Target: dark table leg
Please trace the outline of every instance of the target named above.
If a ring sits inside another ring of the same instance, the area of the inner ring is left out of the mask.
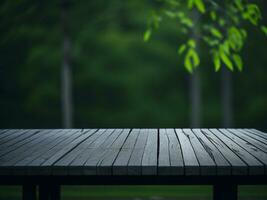
[[[37,200],[36,191],[36,185],[26,184],[24,186],[23,184],[22,199],[25,200]]]
[[[39,200],[60,200],[60,185],[40,185],[39,188]]]
[[[51,188],[51,200],[60,200],[60,185],[52,185]]]
[[[233,184],[229,183],[231,184],[215,184],[213,187],[213,200],[237,200],[238,194],[237,185]]]

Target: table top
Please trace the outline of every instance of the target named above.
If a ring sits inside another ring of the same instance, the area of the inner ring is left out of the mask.
[[[252,176],[256,175],[267,176],[267,134],[258,130],[252,129],[0,129],[0,175],[140,175],[138,176],[149,175],[188,176],[198,175],[196,176],[207,175],[215,176],[228,175],[237,175]]]

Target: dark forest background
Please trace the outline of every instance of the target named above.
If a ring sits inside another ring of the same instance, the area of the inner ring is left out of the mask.
[[[65,2],[37,0],[1,0],[0,6],[0,128],[59,128],[64,127],[64,112],[62,96],[62,68],[65,59],[69,65],[71,70],[70,82],[72,94],[71,107],[72,111],[71,127],[80,127],[84,128],[97,127],[191,127],[191,114],[190,85],[191,75],[183,68],[183,60],[179,58],[176,52],[183,39],[177,32],[179,28],[175,23],[168,21],[161,24],[159,31],[153,33],[151,40],[145,44],[143,39],[148,13],[157,6],[153,1],[129,0],[125,1],[117,0],[108,0],[86,1],[78,0]],[[267,40],[263,33],[253,28],[249,32],[247,42],[242,53],[244,60],[244,68],[243,72],[234,71],[231,76],[232,106],[231,127],[252,127],[262,129],[266,128],[267,99],[266,68],[267,59],[266,52]],[[199,70],[201,81],[201,107],[199,127],[220,127],[224,126],[222,121],[223,101],[221,94],[222,85],[226,83],[221,71],[216,73],[207,53],[207,49],[200,50],[202,58]],[[267,3],[263,0],[258,0],[265,22],[267,18],[266,13]],[[63,45],[67,38],[70,45],[67,53],[63,51]],[[61,17],[65,12],[65,18]]]

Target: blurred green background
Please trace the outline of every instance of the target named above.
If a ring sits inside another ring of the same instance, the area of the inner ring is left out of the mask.
[[[176,53],[177,49],[183,38],[177,34],[179,27],[169,21],[164,22],[148,43],[144,43],[143,39],[148,13],[156,7],[155,0],[143,0],[97,0],[91,1],[77,0],[68,2],[64,9],[67,9],[67,32],[70,43],[70,52],[67,56],[71,67],[72,101],[70,105],[73,109],[71,126],[76,128],[105,127],[191,127],[190,115],[191,111],[190,88],[191,75],[183,68],[183,61]],[[62,49],[65,34],[62,30],[62,5],[59,1],[31,0],[0,0],[0,106],[1,110],[0,121],[0,128],[60,128],[65,127],[63,121],[61,73],[62,63],[64,59]],[[267,71],[266,38],[263,34],[255,29],[250,29],[248,39],[242,54],[244,61],[244,72],[233,72],[231,88],[232,92],[232,127],[252,127],[266,131],[267,96],[266,75]],[[211,198],[211,187],[155,187],[147,186],[145,187],[109,187],[101,188],[87,187],[71,188],[67,187],[63,189],[63,197],[67,199],[104,198],[108,199],[129,198],[133,199],[148,198],[160,199],[161,197],[173,199],[188,199],[196,197],[202,199]],[[220,72],[215,73],[206,49],[202,49],[201,53],[202,59],[199,71],[201,80],[201,110],[199,127],[222,127],[222,109],[221,87],[223,80]],[[266,186],[261,187],[242,187],[240,195],[246,199],[266,199]],[[18,199],[20,188],[3,187],[0,190],[0,199]],[[267,3],[263,0],[257,0],[262,12],[265,23],[267,18]]]
[[[146,23],[149,12],[155,8],[155,0],[129,0],[125,1],[115,0],[106,0],[88,1],[77,0],[68,2],[67,27],[71,48],[69,58],[72,71],[72,87],[73,127],[190,127],[190,111],[191,107],[190,92],[190,76],[183,66],[183,61],[176,52],[183,39],[177,32],[179,27],[170,21],[164,21],[148,43],[143,42],[143,34],[146,28]],[[1,23],[0,28],[0,82],[0,104],[1,108],[0,123],[0,128],[62,128],[61,83],[61,70],[63,57],[62,48],[64,37],[61,18],[62,6],[58,1],[2,0],[0,4]],[[251,28],[242,55],[244,59],[244,68],[243,72],[234,71],[232,75],[233,82],[231,85],[233,93],[233,114],[232,127],[254,127],[260,129],[266,129],[267,98],[266,75],[267,70],[266,65],[267,61],[266,50],[267,38],[260,32]],[[222,127],[221,72],[216,73],[206,49],[201,49],[202,59],[200,68],[201,80],[201,122],[200,127]],[[266,23],[266,1],[258,0],[263,16]]]

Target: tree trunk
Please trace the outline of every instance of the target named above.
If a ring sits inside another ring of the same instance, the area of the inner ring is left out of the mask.
[[[190,115],[191,123],[191,128],[200,128],[201,126],[201,84],[200,69],[195,69],[192,75],[191,74],[190,85],[190,92],[191,112],[191,117]],[[200,22],[199,21],[200,15],[198,11],[194,10],[192,12],[192,18],[195,25],[194,30],[193,28],[192,38],[196,41],[197,49],[196,49],[199,55],[198,47],[199,33],[199,26],[198,28]]]
[[[233,126],[233,109],[232,105],[233,101],[232,94],[232,75],[230,71],[224,67],[222,69],[221,76],[222,74],[221,81],[221,90],[222,108],[222,125],[224,128],[228,128]]]
[[[191,127],[194,128],[199,128],[201,125],[201,85],[200,72],[199,70],[195,70],[193,74],[191,75],[190,86],[190,90],[191,108]]]
[[[72,96],[72,72],[70,62],[70,49],[71,47],[69,34],[68,29],[68,9],[69,5],[67,0],[63,0],[61,1],[62,5],[61,16],[61,21],[63,33],[63,58],[61,72],[61,89],[62,109],[62,120],[63,128],[71,128],[72,126]]]

